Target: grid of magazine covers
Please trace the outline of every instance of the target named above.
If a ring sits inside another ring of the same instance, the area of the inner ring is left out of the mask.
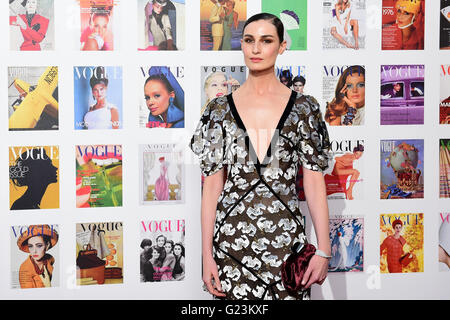
[[[200,204],[203,181],[196,162],[187,145],[201,115],[211,100],[231,93],[243,84],[248,72],[240,53],[242,28],[247,18],[261,11],[275,14],[284,24],[287,53],[279,58],[275,72],[280,81],[293,90],[317,98],[330,134],[332,156],[324,176],[330,212],[330,237],[332,249],[327,287],[313,289],[313,298],[396,297],[388,291],[397,286],[404,286],[403,297],[420,297],[404,289],[414,283],[442,285],[450,274],[450,53],[450,0],[63,0],[10,0],[0,8],[9,11],[9,27],[0,26],[10,40],[0,45],[4,59],[0,83],[8,88],[3,102],[9,105],[1,116],[8,129],[3,129],[1,146],[5,164],[8,156],[9,188],[3,183],[1,198],[5,214],[3,243],[9,243],[9,256],[2,263],[1,297],[21,295],[15,289],[57,287],[68,292],[87,286],[114,288],[103,297],[118,293],[123,298],[131,294],[122,291],[125,285],[138,290],[132,298],[173,299],[209,298],[201,288]],[[311,243],[316,241],[303,189],[302,167],[296,177],[296,190]],[[422,274],[421,278],[391,275],[387,284],[383,273]],[[434,289],[434,297],[440,298],[446,289]],[[83,297],[96,297],[91,291]]]

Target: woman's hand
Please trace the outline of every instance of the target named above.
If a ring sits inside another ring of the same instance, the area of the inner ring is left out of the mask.
[[[348,89],[348,85],[346,84],[341,90],[340,92],[343,100],[346,104],[350,107],[356,108],[356,104],[349,99],[346,94],[347,94]]]
[[[312,284],[316,283],[320,285],[324,282],[327,276],[329,261],[327,258],[324,258],[314,254],[310,261],[307,269],[302,280],[302,284],[305,289],[309,288]]]
[[[203,257],[203,281],[208,292],[216,296],[221,297],[227,296],[222,292],[222,290],[218,274],[217,264],[211,255],[207,257]]]

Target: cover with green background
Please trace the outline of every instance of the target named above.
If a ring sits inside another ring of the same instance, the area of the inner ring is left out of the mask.
[[[307,50],[307,0],[262,0],[262,12],[271,13],[279,17],[283,24],[288,35],[287,39],[288,46],[288,50]]]

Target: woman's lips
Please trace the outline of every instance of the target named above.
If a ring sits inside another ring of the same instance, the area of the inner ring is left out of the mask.
[[[264,59],[258,58],[250,58],[251,61],[256,63],[259,62],[260,62]]]
[[[216,97],[220,97],[224,95],[224,93],[218,93],[217,92]]]

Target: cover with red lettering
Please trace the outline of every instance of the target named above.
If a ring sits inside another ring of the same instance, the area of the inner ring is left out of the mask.
[[[114,284],[123,283],[123,222],[109,222],[81,223],[76,223],[76,261],[77,285],[91,285]]]
[[[60,273],[59,238],[59,226],[56,224],[44,225],[25,225],[11,226],[10,233],[11,269],[11,289],[46,288],[60,286]]]
[[[440,72],[440,88],[439,121],[440,124],[450,124],[450,78],[449,74],[450,70],[450,65],[441,65]]]
[[[185,104],[184,94],[185,68],[182,66],[144,66],[139,68],[139,123],[141,128],[184,128]]]
[[[122,145],[79,145],[75,146],[76,162],[76,208],[97,207],[117,207],[122,206]]]
[[[153,220],[141,221],[140,226],[140,282],[146,282],[179,281],[184,280],[185,276],[185,220],[177,219],[168,219],[166,220]]]
[[[9,200],[9,205],[11,210],[39,209],[52,209],[59,208],[59,146],[13,146],[9,148],[9,189],[10,193]]]
[[[403,213],[399,214],[380,214],[380,273],[399,273],[424,272],[424,230],[423,226],[424,220],[424,213]]]

